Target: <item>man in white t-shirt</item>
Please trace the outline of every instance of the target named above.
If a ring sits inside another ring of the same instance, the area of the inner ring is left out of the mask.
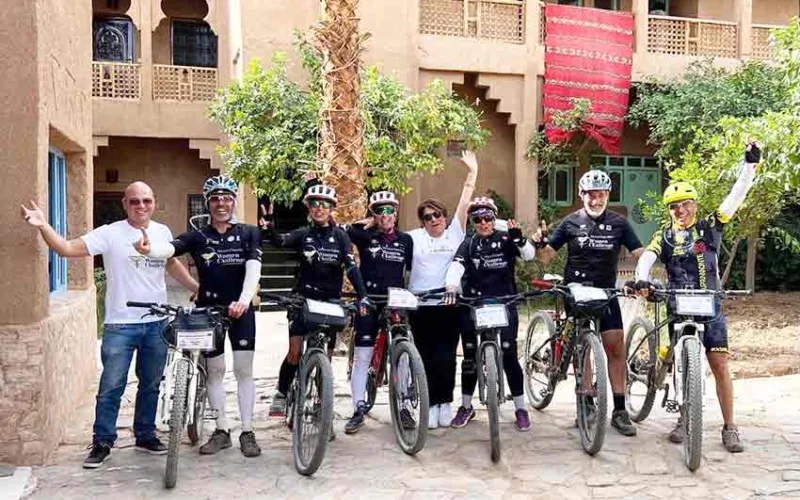
[[[38,228],[48,246],[61,256],[72,258],[102,255],[107,279],[104,326],[101,353],[103,368],[97,397],[92,450],[84,462],[84,468],[99,468],[109,455],[117,436],[116,425],[121,398],[127,383],[127,377],[134,351],[137,351],[136,374],[139,379],[134,418],[134,429],[137,450],[159,455],[166,454],[166,447],[156,436],[155,419],[160,383],[166,359],[167,347],[161,336],[166,321],[153,317],[141,318],[143,310],[126,307],[127,301],[154,302],[167,302],[165,270],[190,291],[197,292],[198,285],[183,265],[176,259],[150,259],[137,253],[133,245],[142,236],[142,229],[146,229],[151,240],[172,241],[172,235],[168,227],[151,220],[155,205],[155,198],[150,187],[142,182],[134,182],[127,187],[122,202],[128,219],[100,227],[78,238],[67,240],[57,233],[47,222],[46,216],[32,200],[30,208],[22,206],[22,216],[29,225]]]

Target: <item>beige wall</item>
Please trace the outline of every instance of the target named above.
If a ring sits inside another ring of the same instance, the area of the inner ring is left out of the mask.
[[[753,7],[752,14],[752,23],[758,24],[786,25],[791,17],[800,15],[800,3],[794,0],[752,0]]]
[[[6,290],[0,308],[0,462],[25,463],[42,463],[60,440],[63,424],[73,417],[75,404],[90,386],[95,372],[95,298],[90,259],[77,259],[69,264],[68,276],[69,292],[49,295],[46,246],[39,234],[21,221],[17,210],[7,210],[0,218],[0,230],[12,244],[6,246],[0,269],[0,285]],[[48,211],[48,154],[50,146],[64,151],[67,161],[68,191],[68,237],[75,237],[90,229],[91,221],[91,116],[90,96],[91,88],[91,4],[87,2],[64,2],[57,0],[9,2],[0,18],[0,57],[11,71],[5,71],[0,78],[0,135],[7,146],[0,151],[0,168],[7,175],[0,192],[11,208],[35,198],[43,210]]]
[[[108,147],[99,148],[99,155],[94,159],[95,177],[94,188],[96,192],[120,192],[128,183],[138,180],[146,181],[154,190],[157,200],[157,210],[153,219],[168,225],[176,236],[187,229],[187,194],[201,194],[203,182],[210,176],[209,161],[200,159],[197,150],[189,149],[189,140],[111,137]],[[119,173],[119,182],[112,184],[105,183],[105,169],[116,169]]]
[[[706,19],[736,22],[737,18],[736,2],[742,0],[698,0],[697,17],[701,19]]]

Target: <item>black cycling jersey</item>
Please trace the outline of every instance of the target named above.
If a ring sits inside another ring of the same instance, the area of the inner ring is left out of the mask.
[[[465,239],[455,254],[454,261],[463,265],[465,269],[464,280],[464,294],[470,296],[480,296],[493,297],[516,294],[515,272],[516,260],[521,254],[520,248],[506,232],[495,231],[489,236],[484,238],[474,235]]]
[[[670,287],[677,288],[691,288],[719,290],[721,281],[719,277],[718,250],[721,244],[724,226],[723,218],[716,213],[685,229],[678,229],[672,225],[662,228],[655,233],[647,249],[657,254],[666,267]]]
[[[413,241],[410,235],[399,231],[395,231],[388,235],[383,233],[376,228],[366,229],[360,224],[346,226],[347,233],[359,251],[360,269],[368,294],[386,294],[389,287],[404,287],[404,270],[411,271],[413,256]]]
[[[610,289],[616,285],[619,252],[623,244],[631,252],[642,247],[641,243],[627,219],[617,213],[607,210],[598,218],[591,218],[583,208],[565,217],[553,233],[548,244],[556,251],[567,243],[567,260],[564,273],[565,283],[577,282]]]
[[[323,300],[336,299],[340,298],[343,284],[343,269],[346,271],[349,279],[360,296],[365,294],[364,284],[354,259],[351,241],[346,232],[337,226],[315,226],[298,229],[288,234],[277,234],[272,228],[264,231],[264,239],[275,246],[301,251],[301,258],[293,290],[308,298]]]
[[[191,255],[197,267],[199,278],[198,306],[214,305],[227,305],[238,300],[242,291],[246,271],[245,262],[249,260],[261,261],[261,237],[256,225],[234,224],[222,235],[210,225],[181,234],[172,243],[175,249],[175,257],[187,253]]]

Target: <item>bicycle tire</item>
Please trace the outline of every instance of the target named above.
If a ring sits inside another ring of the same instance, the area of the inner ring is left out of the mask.
[[[165,487],[169,489],[173,488],[177,481],[178,466],[181,436],[185,421],[185,417],[187,398],[188,374],[188,369],[187,362],[179,360],[175,370],[175,387],[170,418],[168,448],[165,477]]]
[[[420,355],[414,343],[404,340],[396,343],[392,349],[392,353],[389,389],[390,409],[394,433],[399,446],[403,452],[409,455],[414,455],[423,449],[426,443],[428,431],[427,420],[429,410],[428,387],[424,366]],[[412,431],[403,428],[400,416],[401,407],[398,403],[398,389],[395,384],[399,379],[397,367],[404,354],[408,356],[408,365],[418,404],[418,415],[416,419],[416,428]]]
[[[298,391],[297,386],[297,377],[295,377],[291,384],[289,389],[287,392],[286,409],[286,413],[285,418],[287,427],[291,430],[293,430],[294,419],[295,415],[296,399],[295,395],[296,395]]]
[[[703,423],[702,392],[702,379],[699,340],[695,337],[690,337],[682,340],[684,343],[682,351],[683,375],[683,391],[684,423],[686,434],[684,445],[685,462],[688,469],[693,472],[700,466],[702,457]]]
[[[588,455],[595,455],[602,448],[607,428],[607,406],[608,400],[607,369],[605,353],[601,342],[597,335],[591,332],[583,332],[580,338],[575,366],[576,376],[576,402],[578,417],[578,426],[582,446]],[[586,396],[581,394],[581,387],[583,372],[587,356],[591,356],[591,360],[594,366],[595,386],[594,400],[596,411],[593,427],[594,431],[590,431],[590,418]]]
[[[333,410],[333,378],[331,366],[326,356],[321,352],[316,351],[310,353],[301,368],[304,372],[301,377],[297,392],[293,432],[293,451],[295,468],[302,475],[310,476],[318,470],[324,458],[332,426]],[[314,406],[310,412],[306,410],[307,398],[313,385],[319,393],[319,401],[312,401]],[[310,423],[309,428],[316,427],[316,435],[309,438],[308,443],[310,449],[306,452],[304,448],[307,433],[306,424]],[[313,421],[307,422],[306,416],[312,417]]]
[[[626,398],[626,408],[632,421],[637,422],[642,422],[648,417],[652,410],[658,388],[656,387],[655,374],[657,366],[657,332],[651,320],[641,317],[636,317],[629,327],[626,337],[626,361],[627,365]],[[647,379],[647,390],[640,407],[636,408],[634,402],[639,398],[631,393],[632,384],[637,381],[633,376],[638,373],[640,379]],[[645,344],[634,343],[634,336],[641,331],[651,338]],[[637,352],[631,352],[632,348],[637,348]]]
[[[194,408],[193,422],[187,426],[187,433],[193,447],[203,440],[204,432],[204,424],[205,412],[207,404],[207,391],[205,370],[198,369],[197,374],[197,383]]]
[[[551,376],[546,372],[553,372],[553,348],[550,340],[556,331],[555,325],[549,314],[540,311],[534,315],[528,327],[523,355],[524,357],[521,364],[525,370],[525,389],[529,404],[537,410],[544,410],[552,401],[557,380],[551,380]],[[543,373],[547,378],[549,387],[541,389],[532,385],[534,373]],[[543,342],[537,342],[534,337],[537,325],[544,325],[547,333],[547,339]],[[540,358],[533,358],[538,353]],[[541,371],[535,369],[541,366]]]
[[[501,451],[499,431],[499,398],[498,392],[499,388],[498,379],[497,351],[494,345],[488,344],[483,347],[483,366],[485,371],[486,393],[486,404],[488,412],[490,433],[491,451],[491,460],[496,463],[501,459]]]
[[[366,384],[365,397],[365,414],[368,414],[374,406],[376,400],[377,394],[377,374],[370,368],[368,372]]]

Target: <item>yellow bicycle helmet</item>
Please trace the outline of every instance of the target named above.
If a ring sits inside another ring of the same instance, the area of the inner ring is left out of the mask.
[[[663,204],[668,205],[675,202],[687,200],[697,200],[697,190],[688,182],[679,181],[671,184],[666,188],[663,194]]]

